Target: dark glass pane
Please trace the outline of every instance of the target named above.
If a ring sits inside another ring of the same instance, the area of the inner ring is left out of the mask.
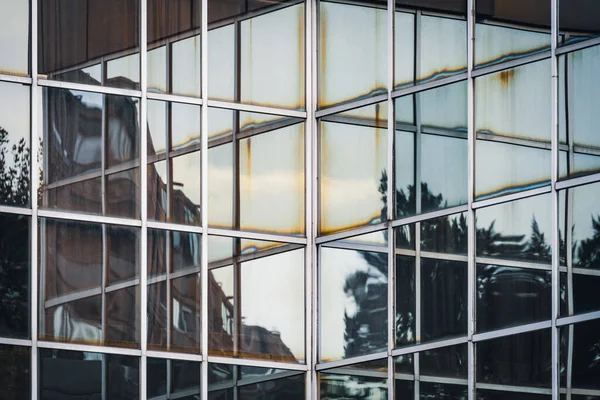
[[[468,268],[466,262],[449,261],[424,258],[421,261],[421,341],[433,340],[449,336],[459,336],[467,333],[467,296],[468,292],[467,285],[467,274]]]
[[[476,400],[504,400],[508,398],[512,400],[548,400],[552,398],[552,395],[535,394],[531,393],[507,392],[492,390],[488,390],[478,389],[476,392]]]
[[[476,343],[477,367],[477,382],[508,385],[551,388],[551,333],[549,328],[545,330],[529,332]]]
[[[91,84],[97,84],[130,89],[139,89],[139,17],[140,9],[139,0],[95,0],[84,2],[64,0],[48,0],[39,2],[38,28],[39,32],[38,68],[40,73],[52,79]],[[108,59],[106,77],[103,80],[101,63]],[[115,58],[118,54],[120,58]]]
[[[481,67],[515,59],[549,49],[551,38],[550,32],[551,10],[551,0],[530,0],[524,1],[507,0],[500,2],[489,0],[482,0],[477,2],[476,12],[475,43],[475,64]]]
[[[561,370],[567,373],[571,373],[572,388],[600,390],[600,365],[598,361],[600,357],[600,320],[592,320],[573,325],[562,327],[560,332],[561,340]],[[569,341],[568,341],[571,330],[573,335],[572,340],[572,371],[565,362],[568,356]],[[561,381],[561,387],[565,384]]]
[[[477,284],[476,303],[477,317],[476,322],[478,331],[492,330],[551,319],[551,290],[552,286],[551,271],[545,271],[533,269],[477,264]]]
[[[195,395],[200,396],[200,380],[201,374],[199,362],[195,362],[179,360],[171,360],[171,381],[173,394],[181,394],[185,393],[187,398],[193,399]]]
[[[46,198],[42,199],[43,203],[39,206],[53,208],[60,208],[76,212],[82,212],[100,214],[102,213],[102,198],[100,194],[102,185],[100,176],[97,178],[93,178],[70,184],[63,184],[58,182],[54,185],[49,185],[48,190],[45,194]]]
[[[28,53],[30,50],[29,22],[30,18],[29,1],[16,2],[11,0],[0,0],[0,8],[3,12],[0,16],[0,54],[2,54],[0,61],[0,73],[4,74],[26,76],[29,72],[29,58]]]
[[[139,295],[137,286],[133,286],[127,288],[106,293],[106,342],[113,345],[121,346],[136,347],[139,342],[139,328],[140,324],[139,317]]]
[[[140,203],[140,184],[139,169],[136,168],[113,174],[107,176],[106,188],[105,198],[106,196],[106,214],[119,217],[130,218],[139,218],[141,206]]]
[[[167,236],[167,231],[155,229],[148,229],[148,250],[147,255],[148,265],[148,277],[150,278],[158,276],[166,273],[166,258]]]
[[[593,0],[571,0],[567,1],[559,2],[559,24],[561,44],[567,44],[599,36],[600,34],[600,22],[594,17],[600,13],[600,4]]]
[[[300,400],[305,399],[305,374],[299,374],[299,375],[287,378],[276,379],[254,384],[246,385],[239,387],[239,392],[238,399],[243,400],[251,400],[261,398],[276,400]]]
[[[421,352],[419,353],[420,359],[420,371],[423,375],[444,377],[459,378],[467,379],[468,359],[468,350],[466,344],[462,344],[453,346],[438,348]]]
[[[46,307],[44,311],[44,322],[39,335],[40,339],[98,344],[104,341],[102,325],[102,297],[98,295],[67,302],[59,299],[55,302],[60,304],[56,306],[50,306],[46,301]],[[100,292],[99,288],[93,292]]]
[[[167,310],[168,306],[167,302],[166,283],[167,282],[163,281],[148,286],[148,344],[149,348],[154,348],[163,349],[167,348]]]
[[[476,232],[477,247],[476,252],[477,256],[490,257],[501,259],[522,260],[550,264],[551,260],[551,195],[542,195],[484,208],[477,210],[476,215],[477,234]]]
[[[150,398],[167,395],[167,367],[167,359],[147,357],[147,396]]]
[[[321,305],[320,319],[321,329],[321,345],[320,356],[322,360],[332,360],[357,356],[385,350],[387,345],[387,282],[388,258],[387,253],[350,250],[322,247],[321,251],[320,281]]]
[[[106,158],[107,166],[110,167],[126,162],[136,160],[139,156],[139,124],[139,99],[121,96],[106,95],[106,106],[108,117],[107,124],[106,141],[107,150]]]
[[[117,400],[139,398],[139,361],[138,357],[61,350],[41,349],[39,366],[40,392],[41,398],[51,400],[81,399],[86,398],[95,399],[104,397]]]
[[[108,267],[108,283],[110,284],[138,277],[139,271],[138,253],[139,237],[140,231],[136,228],[111,226],[107,224],[108,259],[107,257]]]
[[[562,203],[571,217],[572,224],[570,230],[572,245],[572,268],[593,269],[600,269],[600,259],[597,255],[600,250],[600,206],[597,200],[600,195],[600,184],[597,183],[588,185],[580,186],[567,190],[568,202],[564,201],[561,196]]]
[[[31,377],[30,364],[31,360],[30,353],[30,348],[24,347],[5,345],[0,345],[0,376],[2,376],[2,385],[0,385],[0,398],[7,399],[26,399],[31,398]]]
[[[422,382],[420,385],[420,400],[431,399],[454,400],[466,400],[468,397],[468,389],[466,385],[462,385],[444,384],[436,383]]]
[[[30,144],[30,94],[28,86],[10,83],[0,82],[0,205],[5,205],[25,207],[29,206],[30,174],[31,165]],[[2,31],[6,29],[11,30],[17,27],[12,23],[8,25],[1,23],[6,16],[10,18],[19,17],[4,13],[0,18],[0,52],[3,56],[0,62],[0,72],[4,63],[12,61],[5,56],[7,52],[11,54],[14,50],[12,45],[4,51]],[[9,0],[0,0],[0,9],[9,10],[14,7],[16,13],[20,7],[28,8],[27,2],[17,3],[9,5]]]
[[[396,256],[396,294],[396,325],[395,329],[396,337],[396,345],[399,346],[414,343],[416,340],[416,301],[415,275],[415,258],[407,256]]]
[[[388,103],[384,102],[334,115],[320,120],[320,211],[319,234],[325,234],[381,222],[387,218],[387,198],[385,194],[387,182],[387,123]]]
[[[224,389],[226,390],[222,390],[210,391],[208,393],[208,399],[211,400],[234,400],[234,393],[233,389]]]
[[[387,398],[387,378],[379,377],[362,376],[359,374],[353,375],[326,373],[319,373],[319,380],[320,399],[334,400],[353,399],[383,399]],[[388,374],[386,370],[382,375]]]
[[[172,246],[171,253],[172,266],[171,271],[174,272],[190,269],[200,269],[201,245],[201,235],[196,233],[180,232],[174,231],[170,233]]]
[[[148,85],[150,90],[199,97],[200,93],[200,38],[199,34],[201,19],[201,0],[195,0],[185,1],[151,0],[148,3],[148,72],[149,76]],[[168,52],[172,54],[172,58],[167,57]],[[172,64],[167,68],[168,62]],[[168,76],[167,71],[171,72]]]
[[[421,250],[424,251],[443,253],[466,254],[468,249],[467,242],[467,230],[468,226],[466,213],[454,215],[423,221],[421,224]]]
[[[0,214],[0,336],[9,337],[29,338],[30,302],[30,217],[6,214]]]
[[[394,398],[397,400],[407,400],[414,399],[414,381],[396,379],[394,390],[395,390]]]
[[[200,278],[199,274],[194,274],[172,280],[171,292],[172,300],[172,324],[171,328],[172,336],[172,348],[184,351],[199,352],[200,348],[201,321],[200,320],[201,313],[200,306]]]

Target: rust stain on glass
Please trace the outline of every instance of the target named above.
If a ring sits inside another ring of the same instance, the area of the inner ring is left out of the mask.
[[[515,69],[509,69],[511,70],[506,70],[501,72],[499,75],[499,79],[501,83],[502,87],[507,88],[510,86],[514,78],[516,71]]]

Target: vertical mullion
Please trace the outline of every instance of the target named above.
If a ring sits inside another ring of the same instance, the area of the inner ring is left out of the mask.
[[[305,184],[305,234],[307,238],[307,243],[305,251],[305,277],[304,288],[305,310],[305,361],[309,371],[305,375],[305,396],[307,400],[311,399],[312,387],[317,384],[312,373],[315,363],[312,350],[315,344],[312,332],[314,322],[313,317],[315,310],[316,302],[313,302],[313,294],[315,290],[314,271],[317,267],[314,256],[316,248],[315,238],[316,234],[313,215],[315,206],[314,197],[315,189],[313,185],[315,170],[312,165],[315,154],[312,150],[316,131],[313,122],[315,116],[313,96],[313,58],[317,54],[313,52],[313,31],[314,23],[312,9],[317,4],[312,0],[305,0],[304,33],[305,104],[307,119],[305,123],[304,162]]]
[[[31,378],[31,399],[37,400],[39,395],[38,384],[38,352],[37,348],[38,336],[38,266],[37,262],[38,258],[38,199],[37,190],[40,184],[39,179],[39,163],[38,159],[39,149],[38,129],[42,128],[38,124],[40,120],[41,102],[42,91],[38,86],[38,1],[30,0],[31,62],[31,69],[32,84],[30,94],[30,121],[31,153],[31,180],[30,195],[32,211],[31,219],[30,250],[30,322],[31,348],[30,352],[31,364],[30,374]]]
[[[207,254],[208,250],[208,238],[207,234],[208,222],[208,112],[207,104],[208,94],[208,56],[207,52],[208,48],[208,0],[201,0],[201,96],[203,103],[201,110],[201,221],[202,228],[201,245],[201,350],[202,357],[201,370],[201,400],[208,400],[208,258]]]
[[[476,264],[475,260],[476,248],[476,233],[475,212],[473,207],[475,188],[475,147],[476,143],[474,113],[475,102],[474,95],[474,79],[472,75],[474,63],[475,25],[475,0],[467,0],[467,73],[468,79],[467,83],[468,121],[468,169],[467,173],[468,179],[468,234],[467,238],[468,252],[467,277],[468,277],[467,290],[468,325],[467,329],[468,343],[468,400],[476,400],[476,349],[472,338],[476,328],[475,290],[476,286]]]
[[[422,207],[421,172],[422,168],[421,145],[422,140],[421,127],[421,114],[420,93],[415,93],[413,98],[415,125],[416,129],[414,139],[414,173],[415,211],[418,216],[422,211]],[[415,223],[415,325],[415,330],[417,343],[421,342],[421,320],[422,316],[421,303],[421,251],[420,247],[421,239],[421,222]],[[415,20],[417,37],[416,41],[417,45],[417,50],[415,54],[415,63],[418,76],[420,76],[421,60],[420,61],[421,48],[420,43],[422,19],[420,9],[416,14]],[[414,400],[420,400],[420,360],[419,353],[413,354],[414,372]]]
[[[551,76],[552,96],[552,125],[551,129],[552,141],[552,169],[551,173],[552,185],[552,292],[552,329],[551,334],[552,350],[552,396],[553,400],[558,400],[560,396],[559,393],[560,384],[559,365],[560,360],[559,349],[559,329],[556,324],[560,309],[560,297],[559,262],[560,249],[559,226],[559,196],[555,186],[558,179],[559,167],[558,93],[558,60],[556,54],[556,50],[558,43],[558,0],[551,0],[551,52],[552,72]]]
[[[165,102],[165,129],[166,135],[165,142],[166,140],[165,151],[165,164],[166,186],[166,203],[165,207],[166,221],[172,222],[173,218],[172,204],[173,190],[173,182],[171,154],[172,123],[172,110],[173,102]],[[167,240],[167,248],[169,243]]]
[[[387,0],[387,7],[387,107],[388,111],[387,120],[387,168],[388,172],[387,179],[387,220],[392,221],[395,216],[395,188],[394,184],[395,178],[394,153],[395,125],[395,106],[392,94],[394,87],[395,57],[394,51],[395,49],[394,35],[395,29],[395,0]],[[390,355],[395,346],[395,245],[394,230],[390,223],[387,228],[388,248],[388,293],[387,300],[388,314],[387,318],[388,366],[388,400],[395,400],[395,377],[394,358]]]
[[[148,206],[148,192],[147,165],[148,161],[147,140],[147,108],[148,104],[147,93],[148,74],[147,69],[147,0],[141,0],[140,3],[140,75],[141,103],[141,114],[139,123],[140,129],[140,195],[141,205],[140,268],[139,274],[140,278],[140,285],[139,289],[140,297],[140,347],[141,351],[140,368],[140,399],[147,399],[147,305],[148,287],[147,282],[148,278],[147,259],[148,232],[147,228]]]
[[[165,231],[166,237],[166,278],[165,282],[166,288],[165,287],[166,295],[166,323],[167,349],[171,350],[172,340],[172,329],[173,325],[172,321],[173,319],[172,314],[173,306],[171,288],[171,282],[172,254],[172,244],[173,240],[171,231]]]

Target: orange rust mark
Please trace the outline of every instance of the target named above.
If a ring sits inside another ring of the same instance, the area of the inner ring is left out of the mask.
[[[380,144],[381,138],[380,128],[379,126],[381,118],[380,114],[381,110],[380,104],[379,103],[375,105],[375,159],[377,159],[377,155]]]
[[[252,138],[251,137],[246,140],[246,148],[245,146],[246,154],[246,168],[247,172],[246,177],[247,175],[248,192],[251,192],[252,168],[252,161],[251,159],[252,155],[251,146],[251,142]]]
[[[325,36],[326,29],[327,25],[326,21],[327,17],[326,7],[321,4],[320,5],[320,49],[316,50],[319,52],[320,69],[320,73],[318,79],[322,82],[319,86],[318,103],[321,107],[326,105],[324,101],[327,98],[325,89],[325,85],[323,83],[325,75],[326,77],[327,64],[326,60],[327,50],[327,42]]]
[[[305,87],[305,55],[304,28],[305,24],[304,19],[304,5],[301,5],[298,9],[297,27],[298,43],[298,60],[300,64],[299,67],[298,82],[299,94],[299,98],[297,102],[299,106],[298,108],[304,108],[305,104],[304,102],[305,92],[304,85]]]
[[[353,224],[342,226],[327,226],[324,216],[322,216],[321,221],[319,225],[319,233],[323,235],[331,234],[340,232],[347,231],[371,225],[370,221],[374,221],[376,219],[381,217],[380,210],[375,214],[374,214],[369,218],[363,221],[358,222]],[[384,220],[379,222],[385,222]]]
[[[508,88],[514,78],[516,71],[515,69],[511,69],[500,72],[499,77],[502,86],[506,88]]]

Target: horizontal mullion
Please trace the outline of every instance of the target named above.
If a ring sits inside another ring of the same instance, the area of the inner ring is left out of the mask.
[[[305,364],[295,364],[283,362],[262,360],[257,359],[239,358],[230,358],[218,356],[208,356],[208,362],[213,363],[241,366],[255,367],[277,369],[284,369],[298,371],[307,371],[311,368]]]
[[[403,355],[412,354],[435,349],[464,344],[468,342],[468,338],[466,336],[456,338],[439,340],[430,342],[411,345],[408,345],[405,347],[394,349],[391,354],[395,357]]]
[[[428,90],[437,88],[448,85],[454,83],[466,80],[468,76],[467,72],[463,72],[449,77],[439,79],[425,83],[421,83],[392,91],[392,98],[394,99],[408,95]]]
[[[64,89],[99,93],[103,94],[124,96],[141,98],[143,92],[136,90],[116,88],[105,86],[85,84],[62,81],[58,81],[45,79],[38,79],[38,85],[44,87],[50,87]]]
[[[377,245],[365,243],[355,242],[346,242],[342,240],[332,242],[328,242],[320,246],[326,248],[346,249],[347,250],[362,251],[371,252],[386,253],[388,252],[387,245]]]
[[[207,233],[210,235],[239,238],[244,239],[250,239],[268,241],[287,243],[292,243],[305,245],[308,240],[304,237],[266,233],[233,230],[218,228],[213,228],[209,227]]]
[[[363,118],[352,116],[335,114],[326,116],[320,119],[320,121],[325,122],[344,124],[356,126],[360,126],[372,128],[387,129],[388,124],[387,121],[387,116],[385,116],[385,119],[375,120],[371,118]],[[411,127],[416,130],[414,126]]]
[[[135,278],[135,279],[117,283],[116,284],[112,284],[106,287],[105,290],[106,293],[112,292],[131,287],[137,286],[141,283],[140,282],[139,278]]]
[[[559,326],[563,326],[567,325],[574,324],[581,322],[592,321],[590,320],[600,319],[600,311],[592,311],[594,312],[589,312],[570,316],[566,317],[558,318],[556,325]]]
[[[564,54],[591,47],[598,45],[600,45],[600,37],[593,38],[580,41],[570,44],[558,47],[554,53],[558,56]]]
[[[32,78],[28,76],[21,75],[17,75],[3,74],[0,73],[0,81],[5,82],[14,83],[18,83],[26,85],[31,85],[32,83]]]
[[[148,350],[146,353],[147,357],[158,358],[162,359],[187,361],[200,362],[202,361],[202,355],[198,354],[188,353],[182,353],[163,351],[152,350]]]
[[[468,380],[466,379],[454,378],[438,376],[422,375],[421,375],[419,379],[419,381],[424,382],[437,383],[457,385],[464,385],[464,386],[468,385]]]
[[[305,245],[295,244],[285,244],[280,246],[275,247],[264,250],[255,251],[251,253],[238,255],[234,257],[230,257],[220,260],[209,262],[208,268],[209,270],[231,265],[235,263],[241,263],[283,253],[303,248]]]
[[[307,114],[306,111],[295,110],[255,105],[215,100],[209,100],[207,102],[207,106],[218,108],[241,111],[274,115],[278,115],[305,119]]]
[[[539,52],[531,55],[530,55],[513,59],[495,64],[478,68],[475,68],[472,72],[472,77],[475,78],[486,75],[517,67],[546,59],[550,59],[551,55],[551,50],[543,50]]]
[[[497,391],[518,393],[541,394],[552,394],[552,388],[543,388],[520,386],[510,385],[496,384],[482,383],[476,382],[475,385],[476,389],[492,390]]]
[[[316,371],[324,371],[330,369],[350,366],[356,364],[379,360],[382,359],[387,358],[389,352],[381,352],[339,360],[322,362],[316,364]]]
[[[294,118],[290,120],[291,116],[282,120],[277,120],[272,122],[268,122],[256,127],[248,128],[236,132],[236,140],[239,140],[254,136],[265,133],[275,130],[298,124],[304,122],[304,120]]]
[[[549,193],[553,190],[549,184],[542,187],[526,190],[521,191],[513,193],[506,195],[502,195],[495,197],[487,199],[474,201],[472,204],[472,209],[477,209],[505,203],[540,195]]]
[[[92,345],[68,342],[55,342],[40,340],[38,343],[38,348],[43,349],[49,349],[62,350],[86,352],[133,356],[142,356],[142,351],[138,349],[115,347],[110,346]]]
[[[447,208],[437,210],[403,218],[399,219],[395,219],[392,223],[392,227],[396,227],[415,223],[452,215],[462,213],[468,211],[468,205],[463,205]]]
[[[329,242],[345,239],[355,236],[358,236],[384,230],[390,225],[388,221],[380,223],[367,225],[352,229],[340,231],[341,232],[332,233],[317,237],[315,240],[316,244],[323,244]]]
[[[421,126],[421,133],[423,134],[441,136],[454,138],[468,140],[468,135],[467,131],[458,130],[458,129],[439,128],[435,127]]]
[[[600,182],[600,173],[591,174],[574,178],[571,178],[559,181],[555,183],[555,189],[558,190],[566,189],[587,184],[593,183]]]
[[[169,102],[174,103],[179,103],[195,105],[201,106],[203,102],[202,99],[193,97],[172,94],[153,92],[147,92],[147,98],[153,100],[157,100]]]
[[[496,142],[500,143],[532,148],[541,149],[550,151],[552,145],[550,141],[547,142],[543,141],[515,137],[499,135],[494,133],[477,132],[476,136],[478,141],[483,141]]]
[[[31,347],[33,342],[29,339],[23,339],[4,337],[0,337],[0,345],[7,345],[16,346]]]
[[[478,342],[490,340],[499,338],[509,336],[541,330],[546,329],[551,327],[552,325],[550,320],[545,321],[522,325],[501,329],[487,332],[479,333],[475,333],[473,336],[473,342]]]
[[[148,228],[180,232],[196,233],[201,234],[202,232],[202,227],[200,226],[186,225],[173,223],[148,220],[147,223]]]
[[[321,118],[326,116],[335,114],[371,105],[382,102],[387,101],[387,94],[378,94],[378,95],[353,100],[318,110],[314,113],[316,118]]]
[[[40,209],[38,212],[38,217],[53,219],[58,219],[75,221],[80,222],[86,222],[98,224],[118,225],[136,227],[141,227],[141,220],[136,220],[100,215],[87,214],[62,211],[57,211],[45,209]]]
[[[46,309],[84,299],[100,295],[102,294],[102,290],[100,286],[95,288],[89,289],[86,290],[59,296],[45,301],[44,306]]]
[[[387,371],[371,370],[368,369],[352,368],[352,366],[348,366],[346,367],[342,367],[325,370],[319,372],[323,373],[339,375],[347,375],[359,377],[378,378],[387,379],[388,375]]]
[[[70,177],[58,180],[54,182],[50,183],[44,187],[44,190],[49,190],[59,188],[78,183],[102,177],[102,172],[99,168],[94,170],[90,171]]]
[[[468,262],[468,256],[459,254],[444,253],[425,251],[421,251],[421,257],[423,258],[439,260],[453,261],[464,262]]]
[[[281,379],[297,376],[306,372],[307,371],[282,371],[277,373],[260,376],[253,377],[249,378],[245,378],[237,380],[236,386],[239,387],[244,386]]]
[[[549,271],[553,270],[551,264],[547,264],[532,262],[516,260],[499,259],[497,258],[476,256],[475,260],[476,264],[482,264],[500,266],[518,268],[523,268]]]
[[[32,210],[28,208],[0,205],[0,213],[8,214],[23,215],[31,216],[32,214]]]
[[[121,163],[119,164],[106,169],[105,171],[105,175],[109,175],[116,174],[122,172],[131,170],[136,168],[140,166],[140,162],[139,157],[138,159]]]

